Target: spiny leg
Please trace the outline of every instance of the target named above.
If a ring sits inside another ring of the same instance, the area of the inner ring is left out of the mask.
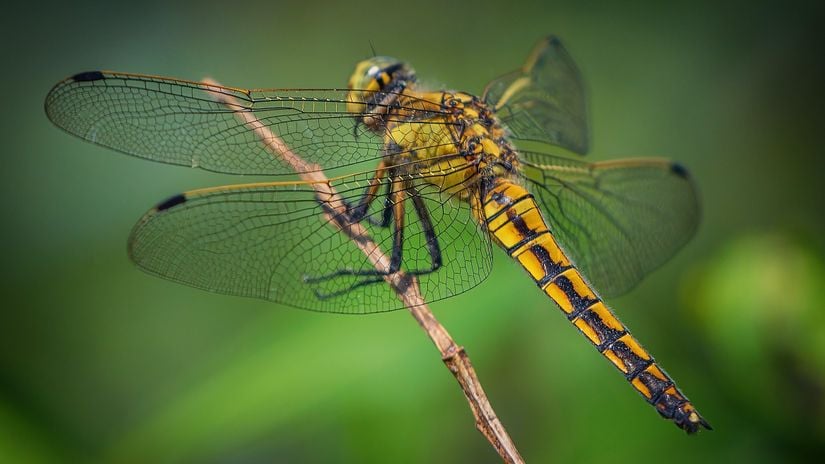
[[[371,215],[366,217],[369,223],[375,226],[383,228],[389,227],[393,211],[393,205],[391,197],[392,187],[393,182],[388,182],[386,192],[384,196],[384,206],[381,213],[381,220],[375,220]],[[390,174],[390,179],[393,175],[391,169]]]
[[[369,184],[360,198],[357,205],[353,205],[345,201],[345,205],[348,213],[350,222],[356,223],[361,221],[366,216],[370,206],[377,197],[377,193],[380,186],[382,178],[386,177],[387,169],[385,160],[382,160],[374,172],[374,176],[370,179]],[[391,185],[387,187],[391,189]]]
[[[316,283],[343,276],[364,276],[365,278],[341,290],[327,293],[314,292],[319,299],[326,299],[341,295],[359,287],[381,282],[384,276],[399,271],[403,258],[404,232],[404,203],[407,189],[412,192],[411,196],[417,216],[421,222],[431,262],[430,268],[410,270],[406,274],[415,275],[424,275],[438,270],[443,264],[440,246],[429,213],[423,200],[416,189],[410,183],[404,182],[405,189],[395,190],[387,197],[391,200],[393,216],[396,217],[390,268],[387,272],[381,272],[377,270],[363,271],[356,271],[348,269],[341,270],[316,278],[305,278],[306,283]],[[394,186],[402,182],[393,182]]]
[[[406,209],[403,203],[406,199],[404,192],[409,189],[412,193],[411,198],[417,215],[421,223],[431,263],[429,268],[423,269],[415,269],[407,271],[408,274],[423,275],[436,271],[442,266],[443,262],[439,243],[427,208],[422,198],[411,184],[405,183],[404,191],[398,191],[388,196],[388,206],[385,212],[385,218],[396,217],[390,267],[388,271],[383,272],[376,270],[358,271],[350,269],[343,269],[318,277],[305,277],[305,283],[316,283],[342,276],[384,276],[398,271],[403,260],[404,229],[405,225],[402,215]],[[380,281],[380,278],[364,282],[366,284]],[[392,182],[395,186],[401,182]]]
[[[319,299],[326,299],[346,293],[357,287],[381,281],[384,276],[397,272],[400,268],[403,257],[405,203],[406,193],[404,189],[405,183],[399,178],[391,178],[391,189],[388,200],[391,204],[391,212],[395,219],[394,224],[392,252],[388,269],[382,271],[377,269],[357,270],[349,268],[340,270],[321,276],[304,276],[304,282],[308,284],[316,284],[340,277],[360,276],[369,277],[360,280],[341,290],[328,293],[322,293],[316,290],[314,292]]]
[[[429,269],[419,270],[413,270],[408,273],[418,275],[428,274],[437,270],[443,265],[440,247],[437,236],[435,233],[429,212],[422,198],[417,190],[414,186],[410,185],[410,188],[413,194],[411,196],[415,210],[419,219],[420,219],[431,261],[431,265]]]

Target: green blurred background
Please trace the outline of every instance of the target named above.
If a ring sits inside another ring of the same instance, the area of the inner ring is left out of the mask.
[[[694,171],[703,199],[703,222],[696,238],[662,269],[612,305],[716,428],[691,438],[658,417],[501,252],[491,279],[473,292],[431,305],[443,323],[468,351],[495,408],[527,462],[633,462],[661,458],[671,462],[801,462],[825,452],[825,228],[822,148],[824,67],[820,13],[815,3],[687,2],[610,3],[483,1],[461,6],[445,2],[249,3],[71,2],[4,6],[2,96],[2,311],[0,315],[0,462],[497,462],[497,456],[476,430],[463,396],[425,335],[405,312],[360,317],[328,315],[285,309],[266,302],[213,295],[150,277],[129,264],[124,245],[131,226],[151,204],[183,189],[235,182],[239,179],[132,159],[82,142],[51,126],[41,107],[46,93],[57,80],[76,72],[101,68],[199,79],[207,75],[235,86],[344,86],[354,63],[370,54],[370,48],[411,61],[425,81],[478,93],[489,79],[520,65],[536,40],[549,32],[561,36],[581,68],[590,89],[595,159],[642,155],[674,157]]]

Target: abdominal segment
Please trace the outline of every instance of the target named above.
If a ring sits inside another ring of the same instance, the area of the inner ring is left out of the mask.
[[[688,432],[696,432],[700,426],[710,427],[675,385],[673,381],[629,332],[597,294],[565,254],[551,233],[533,197],[522,187],[505,179],[496,179],[483,196],[480,214],[497,243],[526,270],[537,284],[560,308],[568,319],[625,377],[630,383],[660,414]]]

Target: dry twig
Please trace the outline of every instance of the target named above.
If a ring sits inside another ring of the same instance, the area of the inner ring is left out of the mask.
[[[487,439],[506,463],[523,463],[522,458],[491,406],[463,347],[457,345],[446,330],[437,320],[421,295],[418,283],[414,277],[401,271],[386,275],[384,279],[437,347],[445,364],[458,381],[474,415],[477,428]],[[313,187],[319,200],[327,206],[325,214],[327,220],[337,225],[344,234],[358,246],[379,272],[389,270],[390,259],[369,236],[363,224],[355,222],[342,222],[342,218],[347,218],[345,204],[318,165],[308,163],[290,149],[281,138],[274,134],[249,111],[227,92],[220,91],[220,84],[208,78],[203,80],[204,84],[218,87],[212,93],[216,100],[234,111],[255,134],[270,152],[286,161],[299,175],[301,179]]]

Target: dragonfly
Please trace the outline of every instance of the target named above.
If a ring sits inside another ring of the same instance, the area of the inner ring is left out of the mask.
[[[619,320],[602,298],[623,294],[672,256],[696,233],[700,211],[694,183],[685,166],[665,159],[645,158],[598,162],[583,162],[590,141],[584,84],[577,66],[557,36],[541,39],[520,69],[492,80],[479,96],[466,92],[426,89],[408,62],[377,55],[357,63],[346,89],[248,89],[156,76],[106,71],[81,72],[56,84],[46,97],[45,110],[52,123],[79,138],[140,158],[227,174],[269,176],[276,180],[197,189],[175,195],[151,208],[132,229],[128,246],[130,258],[145,272],[216,293],[254,297],[308,310],[355,314],[389,311],[404,307],[383,279],[401,271],[416,278],[425,302],[453,297],[480,284],[491,272],[494,247],[500,248],[516,262],[585,337],[663,417],[689,433],[712,428],[664,370]],[[389,263],[381,270],[339,229],[343,222],[361,225],[380,248],[390,250]],[[323,170],[346,207],[336,213],[311,182],[294,176]],[[298,155],[307,162],[298,167],[285,161],[285,154]]]

